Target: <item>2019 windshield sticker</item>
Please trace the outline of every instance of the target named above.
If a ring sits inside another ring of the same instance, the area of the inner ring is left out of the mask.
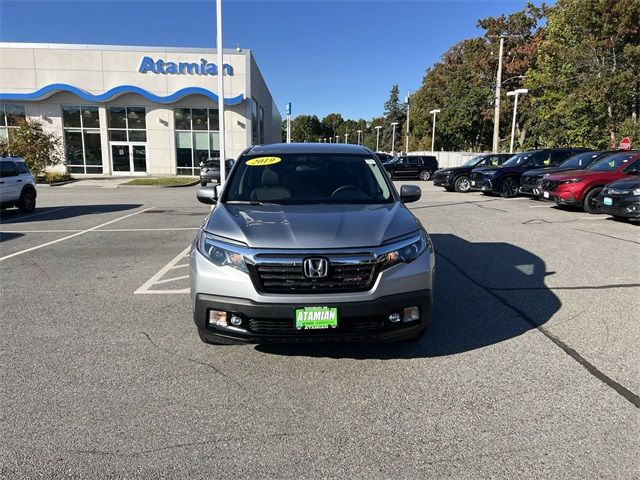
[[[280,162],[283,160],[279,157],[261,157],[257,158],[254,158],[247,161],[245,165],[252,166],[266,166],[275,164]]]

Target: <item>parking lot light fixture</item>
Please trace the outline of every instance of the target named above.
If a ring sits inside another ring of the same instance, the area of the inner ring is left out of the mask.
[[[337,134],[335,137],[336,142],[334,143],[339,143],[339,137]]]
[[[360,145],[361,143],[361,138],[362,130],[358,129],[360,130],[357,130],[358,137],[357,140],[357,144]]]
[[[391,123],[392,127],[392,135],[391,154],[394,155],[395,153],[395,135],[396,127],[398,124],[398,122],[393,122]]]
[[[348,138],[349,134],[347,133],[345,133],[345,144],[348,143]]]
[[[376,131],[376,152],[380,151],[379,150],[379,137],[382,126],[377,126],[375,127]]]
[[[435,137],[436,121],[436,115],[442,111],[439,109],[435,109],[430,111],[430,114],[434,115],[433,116],[432,137],[431,151],[434,152]]]
[[[519,95],[527,94],[529,89],[516,89],[518,90],[511,91],[507,93],[507,96],[511,96],[515,97],[514,100],[514,109],[512,123],[512,127],[510,145],[510,152],[508,153],[513,153],[514,142],[515,134],[515,130],[517,114],[518,99]]]

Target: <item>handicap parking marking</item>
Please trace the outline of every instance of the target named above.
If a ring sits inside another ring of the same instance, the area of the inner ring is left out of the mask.
[[[189,264],[188,260],[190,253],[191,246],[188,246],[173,259],[155,274],[133,293],[137,295],[142,294],[188,294],[190,290],[188,284],[185,280],[189,278],[189,274],[180,274],[186,269],[188,269]],[[182,288],[167,289],[166,286],[173,283]],[[157,286],[162,286],[162,288],[153,288]],[[185,282],[187,285],[186,289],[184,286]]]

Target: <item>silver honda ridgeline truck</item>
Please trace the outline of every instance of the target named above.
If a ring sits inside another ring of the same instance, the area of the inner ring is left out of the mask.
[[[418,186],[404,185],[398,194],[375,154],[362,146],[339,144],[277,144],[249,148],[239,157],[222,188],[200,188],[198,198],[201,202],[216,205],[195,238],[190,256],[190,280],[194,319],[203,343],[280,342],[398,340],[418,338],[425,332],[431,316],[435,259],[432,243],[426,231],[404,204],[418,200],[422,194]]]

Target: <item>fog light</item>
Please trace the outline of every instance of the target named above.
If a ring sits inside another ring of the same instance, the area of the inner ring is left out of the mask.
[[[242,318],[236,315],[232,315],[230,319],[230,322],[232,325],[237,327],[241,325],[243,320],[242,319]]]
[[[209,325],[228,326],[227,319],[227,312],[223,311],[209,310]]]
[[[403,320],[404,322],[408,322],[412,321],[419,320],[420,316],[419,307],[415,306],[411,306],[413,307],[408,307],[404,308],[403,313]]]
[[[388,320],[392,323],[396,323],[400,321],[401,319],[401,317],[399,313],[393,313],[388,316]]]

